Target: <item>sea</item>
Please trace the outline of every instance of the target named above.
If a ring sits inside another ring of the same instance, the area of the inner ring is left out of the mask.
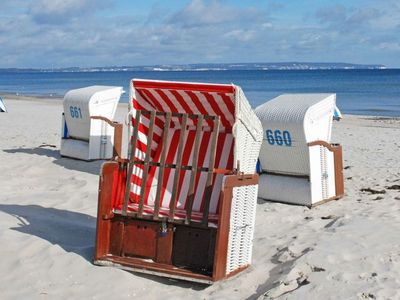
[[[128,102],[129,83],[132,78],[214,83],[232,83],[241,86],[253,108],[281,94],[288,93],[337,93],[337,105],[343,113],[351,114],[396,117],[400,117],[400,69],[346,69],[332,70],[224,70],[212,71],[208,70],[196,71],[109,71],[87,72],[60,72],[56,71],[46,72],[40,71],[0,70],[0,93],[37,96],[44,97],[62,97],[68,90],[93,85],[104,85],[123,86],[126,92],[120,101]]]

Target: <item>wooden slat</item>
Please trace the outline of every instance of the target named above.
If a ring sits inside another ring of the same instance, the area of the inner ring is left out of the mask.
[[[181,118],[183,118],[185,114],[188,117],[186,118],[192,119],[194,120],[199,118],[201,115],[203,119],[208,120],[214,120],[215,118],[215,116],[211,115],[205,115],[193,114],[189,114],[174,112],[164,112],[156,111],[156,116],[166,116],[167,114],[171,114],[172,117]],[[143,109],[142,113],[143,115],[147,115],[150,114],[150,111],[144,111]]]
[[[162,164],[159,162],[153,162],[152,161],[148,162],[149,166],[161,167],[175,169],[177,166],[177,164]],[[213,169],[214,173],[225,174],[231,173],[234,171],[231,169],[225,169],[215,168]],[[194,170],[193,166],[186,166],[182,165],[181,167],[180,165],[181,170],[190,171]],[[197,167],[197,172],[208,172],[210,169],[207,167]],[[134,164],[144,165],[146,161],[142,160],[136,160],[135,159]]]
[[[203,227],[208,225],[208,221],[209,209],[211,197],[212,190],[213,172],[215,160],[216,152],[216,148],[219,130],[220,122],[220,117],[218,116],[214,121],[211,144],[209,162],[208,168],[209,168],[204,196],[204,200],[205,200],[204,204],[203,213],[202,223]]]
[[[142,178],[140,194],[139,200],[138,217],[142,217],[143,213],[143,208],[145,191],[146,187],[147,179],[149,168],[150,155],[151,151],[151,146],[153,139],[153,133],[155,118],[155,111],[151,111],[150,116],[149,131],[148,129],[147,141],[145,157],[144,167],[142,175]]]
[[[174,178],[173,187],[171,195],[170,206],[169,220],[173,222],[174,216],[176,203],[177,201],[178,187],[179,181],[182,162],[182,155],[184,143],[184,139],[186,132],[186,127],[188,116],[187,114],[184,114],[182,118],[182,123],[180,135],[177,155],[176,164],[177,166],[175,171]]]
[[[334,158],[335,178],[335,185],[336,197],[339,198],[343,197],[344,193],[344,189],[343,168],[342,146],[338,144],[337,145],[333,145],[334,149],[333,154],[334,154]]]
[[[110,265],[114,266],[118,268],[141,272],[144,270],[148,270],[148,271],[162,274],[171,275],[168,277],[176,277],[180,279],[191,280],[201,280],[207,283],[211,283],[212,279],[210,276],[205,275],[193,272],[193,271],[182,268],[178,268],[172,265],[146,261],[145,259],[133,257],[123,257],[112,255],[100,257],[93,263],[100,265],[104,262],[104,265],[110,266]]]
[[[159,165],[159,171],[156,195],[155,202],[155,204],[153,218],[157,220],[159,217],[160,202],[162,189],[163,180],[164,176],[165,164],[167,149],[167,142],[171,121],[171,113],[169,112],[166,114],[166,118],[163,131],[162,141],[161,145],[162,149]]]
[[[193,152],[192,165],[192,169],[189,186],[188,197],[188,202],[186,212],[186,218],[185,223],[188,224],[190,223],[194,199],[195,180],[198,170],[198,158],[200,145],[200,141],[201,133],[203,122],[204,119],[202,115],[200,115],[196,126],[196,131],[194,147]]]
[[[122,212],[124,216],[125,214],[126,216],[129,199],[131,183],[131,178],[133,170],[135,157],[136,147],[136,141],[137,141],[139,122],[140,124],[141,111],[137,109],[135,119],[135,124],[131,124],[134,128],[134,130],[131,142],[130,157],[129,165],[126,180],[126,185],[124,199],[123,208]]]
[[[112,213],[113,208],[111,199],[113,192],[114,177],[114,173],[118,171],[118,163],[114,162],[105,162],[101,170],[99,186],[98,193],[98,203],[97,222],[96,233],[95,256],[96,259],[109,253],[110,244],[109,239],[109,234],[111,227],[111,223],[109,219],[105,219],[103,215],[108,215]]]

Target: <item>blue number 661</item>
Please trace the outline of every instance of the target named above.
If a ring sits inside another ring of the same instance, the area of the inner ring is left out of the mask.
[[[71,106],[70,107],[70,113],[72,118],[82,118],[82,116],[81,109],[79,107],[73,106],[75,107]]]

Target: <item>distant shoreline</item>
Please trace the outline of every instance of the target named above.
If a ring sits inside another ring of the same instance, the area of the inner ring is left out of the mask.
[[[276,63],[270,62],[256,63],[217,63],[185,64],[164,64],[133,66],[104,66],[82,67],[33,68],[0,68],[0,72],[41,72],[45,73],[62,72],[120,72],[157,72],[170,71],[168,72],[191,71],[197,72],[208,71],[292,71],[303,71],[328,70],[384,70],[391,69],[384,65],[380,64],[358,64],[338,62],[339,63],[331,62],[326,63],[320,62],[278,62]]]
[[[27,94],[4,92],[0,91],[0,95],[5,101],[8,98],[12,100],[26,100],[28,101],[33,100],[56,101],[62,101],[64,96],[60,95],[53,95],[55,96],[47,95]]]

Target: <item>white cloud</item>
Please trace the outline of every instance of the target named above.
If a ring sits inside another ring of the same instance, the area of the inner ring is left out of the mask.
[[[249,30],[236,29],[224,34],[224,37],[231,38],[232,38],[239,41],[246,42],[251,40],[255,38],[256,34],[257,33],[253,30]]]
[[[98,66],[105,65],[132,65],[215,62],[305,61],[335,61],[383,63],[389,63],[398,61],[399,30],[400,10],[398,6],[366,5],[362,10],[345,6],[330,6],[323,10],[319,10],[310,22],[305,19],[287,22],[289,6],[279,8],[283,15],[271,17],[269,13],[260,9],[248,7],[243,9],[223,1],[194,0],[181,9],[173,11],[158,6],[139,18],[133,14],[122,16],[108,14],[98,10],[114,4],[109,0],[34,1],[24,2],[26,6],[11,7],[11,1],[7,0],[8,11],[13,12],[0,19],[0,67]]]
[[[185,27],[189,27],[211,25],[221,24],[229,22],[234,22],[236,23],[254,21],[258,20],[263,17],[263,13],[252,7],[241,9],[226,5],[224,5],[221,1],[215,0],[208,1],[204,0],[193,0],[191,3],[179,11],[175,13],[169,18],[169,22],[173,24],[179,24]]]
[[[378,44],[378,48],[380,49],[392,51],[400,52],[400,43],[398,42],[383,42]]]
[[[97,11],[106,7],[112,3],[106,0],[50,0],[39,0],[32,2],[29,9],[29,13],[37,23],[42,23],[61,24],[65,21],[71,18],[78,17],[91,14]]]
[[[272,28],[273,26],[273,24],[269,22],[264,22],[266,23],[262,23],[261,26],[264,28]]]

